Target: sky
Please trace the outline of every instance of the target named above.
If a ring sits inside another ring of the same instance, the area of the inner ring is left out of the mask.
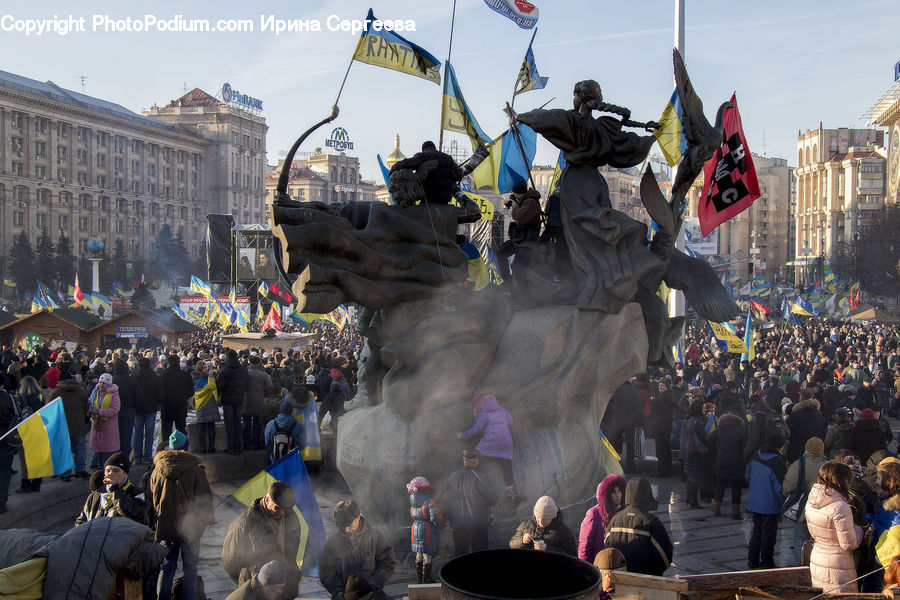
[[[196,86],[216,96],[224,84],[263,101],[269,165],[274,164],[305,129],[329,114],[359,35],[329,28],[327,24],[363,20],[370,6],[379,20],[414,20],[416,30],[401,33],[443,61],[447,58],[453,0],[303,0],[159,2],[148,3],[51,1],[0,7],[0,52],[3,70],[80,91],[84,76],[84,92],[139,112],[155,104],[162,106]],[[711,121],[719,104],[736,94],[750,150],[758,154],[785,158],[795,166],[798,130],[866,126],[865,112],[893,85],[893,66],[900,58],[900,0],[732,2],[685,0],[685,54],[689,75]],[[671,54],[674,43],[674,1],[532,0],[540,12],[534,51],[539,72],[550,79],[546,88],[517,96],[515,109],[571,108],[572,86],[581,79],[597,79],[607,102],[631,108],[633,120],[657,120],[673,89]],[[391,153],[395,134],[400,134],[402,151],[408,156],[439,135],[441,88],[429,81],[354,61],[341,97],[339,119],[315,132],[299,151],[312,152],[339,126],[348,130],[365,179],[380,181],[375,155]],[[532,31],[522,29],[478,0],[457,0],[451,59],[468,105],[487,134],[495,138],[508,124],[502,108],[508,102]],[[147,32],[94,30],[94,19],[143,19],[148,14],[163,22],[181,15],[185,19],[250,19],[253,32]],[[85,17],[85,32],[30,34],[2,29],[28,20],[54,18]],[[262,31],[263,22],[268,18],[319,21],[322,31],[285,32]],[[535,163],[555,164],[557,149],[540,139]]]

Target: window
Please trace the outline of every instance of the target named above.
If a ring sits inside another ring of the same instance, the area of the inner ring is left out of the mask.
[[[123,213],[127,211],[127,203],[125,199],[124,198],[120,198],[116,200],[117,212]]]
[[[119,234],[123,234],[124,232],[124,223],[121,219],[116,222],[116,233]]]
[[[35,142],[35,158],[46,158],[46,143],[42,142]]]
[[[24,163],[16,162],[11,162],[11,171],[14,176],[22,177],[24,172]]]
[[[42,180],[46,178],[46,167],[42,165],[35,165],[35,177]]]
[[[114,157],[114,168],[116,171],[123,170],[124,168],[124,159],[120,157],[116,157],[115,159]]]
[[[46,133],[47,128],[48,124],[48,119],[41,117],[34,117],[35,129],[36,134],[40,133],[41,134]]]
[[[182,150],[178,150],[177,153],[177,160],[178,164],[184,164],[185,160],[186,152]]]
[[[71,205],[71,194],[67,192],[60,192],[59,199],[60,205],[67,207]]]
[[[15,111],[11,113],[11,125],[16,128],[23,129],[23,114]]]
[[[106,155],[104,154],[97,154],[96,157],[96,163],[97,167],[105,167],[106,165]]]
[[[46,226],[47,220],[47,215],[43,213],[38,213],[36,216],[36,224],[37,228],[42,229],[46,229],[47,225]]]
[[[138,140],[132,140],[132,145],[131,143],[133,153],[137,153],[141,151],[142,147],[142,142]]]
[[[243,145],[248,146],[249,148],[250,142],[250,136],[248,135],[244,135],[243,138]]]
[[[132,160],[131,165],[132,174],[134,175],[138,175],[141,173],[141,169],[140,162],[136,160]]]
[[[92,199],[90,195],[86,194],[81,194],[79,197],[79,208],[84,209],[91,209],[91,201]]]
[[[99,202],[100,209],[103,211],[107,211],[108,210],[109,202],[109,198],[107,197],[100,197]]]
[[[232,132],[233,143],[238,145],[238,141],[239,137],[237,132],[235,131],[236,132]]]
[[[114,148],[116,153],[124,153],[125,149],[127,145],[126,140],[123,136],[116,136],[115,141]]]
[[[166,147],[168,148],[164,148],[163,153],[163,159],[167,164],[170,160],[170,148]]]
[[[77,132],[77,141],[79,142],[88,143],[90,139],[91,135],[91,130],[87,128],[83,127],[78,127]]]
[[[87,165],[87,161],[88,151],[79,149],[76,152],[76,160],[77,164],[83,165]]]
[[[57,136],[64,139],[68,138],[68,134],[69,128],[67,124],[63,123],[57,123]]]
[[[157,154],[157,145],[155,144],[150,144],[148,150],[148,154],[151,158],[155,158]]]
[[[87,184],[87,173],[83,172],[78,172],[77,177],[77,183],[82,186],[86,186]]]
[[[58,164],[62,162],[67,160],[67,148],[64,146],[57,146],[57,154]]]
[[[177,172],[177,180],[180,184],[185,182],[185,174],[184,170],[180,169]]]
[[[11,136],[11,147],[12,151],[17,152],[19,157],[23,155],[24,143],[24,138],[16,136]]]
[[[104,132],[98,132],[97,138],[97,142],[98,146],[102,147],[106,147],[107,146],[108,134]]]
[[[60,229],[64,230],[68,229],[68,215],[59,215],[58,221],[58,225]]]
[[[102,175],[97,175],[96,178],[96,186],[101,189],[106,188],[107,184],[107,180],[106,176]]]
[[[157,173],[157,166],[154,164],[150,164],[148,170],[148,176],[152,178],[152,177],[156,177]]]
[[[66,182],[68,178],[68,174],[67,169],[63,168],[58,168],[57,171],[57,177],[58,181],[64,183]]]
[[[24,213],[20,211],[13,211],[13,223],[15,226],[22,227],[24,224]]]
[[[85,239],[81,239],[80,238],[79,243],[80,252],[83,254],[87,251],[87,240]]]

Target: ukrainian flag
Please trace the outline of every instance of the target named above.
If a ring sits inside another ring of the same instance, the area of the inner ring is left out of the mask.
[[[683,111],[680,97],[676,88],[662,114],[659,121],[660,127],[652,131],[667,161],[670,166],[675,166],[681,159],[688,146],[682,127]]]
[[[189,289],[202,295],[208,298],[211,298],[211,286],[203,281],[199,278],[192,275],[190,284]]]
[[[735,353],[741,354],[749,352],[747,345],[739,338],[735,334],[726,324],[707,321],[708,324],[717,342],[724,344],[726,352]]]
[[[531,90],[544,89],[550,77],[543,77],[539,75],[532,49],[533,41],[537,32],[537,27],[534,32],[525,55],[515,87],[514,96]]]
[[[548,189],[548,196],[553,193],[555,188],[561,177],[562,173],[568,165],[561,150],[558,156],[558,160],[550,183]]]
[[[752,311],[748,310],[747,318],[746,322],[744,340],[744,345],[748,348],[748,352],[741,354],[741,361],[745,360],[752,361],[755,357],[755,346],[753,336],[753,330]]]
[[[443,91],[443,98],[441,118],[441,126],[443,130],[464,134],[468,136],[474,149],[480,146],[489,146],[492,140],[484,133],[465,101],[452,66],[448,60],[445,67],[445,77]]]
[[[261,281],[260,285],[258,287],[258,294],[264,297],[267,297],[269,292],[269,288],[266,282],[265,281]]]
[[[75,468],[63,404],[60,399],[56,399],[20,423],[17,429],[22,442],[28,479],[60,475]]]
[[[299,449],[294,449],[285,456],[267,467],[235,491],[232,496],[243,504],[249,507],[253,501],[266,495],[270,484],[276,481],[282,481],[291,485],[296,497],[296,504],[294,511],[301,524],[301,536],[297,556],[297,563],[304,576],[318,577],[318,562],[326,539],[324,526],[320,515],[317,501]]]
[[[425,79],[440,85],[440,69],[441,63],[433,55],[394,32],[386,30],[376,31],[371,26],[376,20],[371,7],[366,18],[367,27],[362,33],[353,56],[353,60],[401,72]]]
[[[92,295],[95,303],[103,307],[105,311],[111,310],[111,302],[109,298],[103,295],[98,292],[93,292]]]
[[[188,317],[187,316],[180,307],[178,304],[172,306],[172,310],[174,311],[177,316],[183,320],[188,321]]]
[[[789,302],[791,313],[807,316],[818,316],[819,312],[806,300],[799,296],[794,300],[796,301]]]
[[[600,437],[601,442],[604,447],[616,461],[620,461],[621,457],[616,451],[612,445],[603,433],[602,429],[598,429],[598,433]]]
[[[472,174],[476,189],[486,186],[492,187],[494,193],[499,194],[511,192],[516,183],[528,180],[530,168],[535,155],[537,135],[534,130],[520,122],[516,127],[523,146],[520,150],[516,136],[512,129],[495,139],[489,148],[490,155],[474,170]]]
[[[17,285],[15,281],[15,280],[8,276],[4,276],[3,280],[3,284],[9,287],[15,288]]]

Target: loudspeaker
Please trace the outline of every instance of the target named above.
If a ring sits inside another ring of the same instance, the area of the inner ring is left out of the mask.
[[[207,251],[208,281],[212,283],[230,283],[232,279],[233,262],[235,254],[232,232],[234,225],[234,219],[232,215],[208,214]]]

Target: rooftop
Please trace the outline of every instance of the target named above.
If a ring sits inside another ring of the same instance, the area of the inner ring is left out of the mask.
[[[0,86],[63,103],[72,106],[83,109],[105,114],[139,124],[174,133],[193,135],[183,128],[165,123],[158,120],[143,116],[117,104],[60,87],[51,81],[43,82],[0,70]]]

